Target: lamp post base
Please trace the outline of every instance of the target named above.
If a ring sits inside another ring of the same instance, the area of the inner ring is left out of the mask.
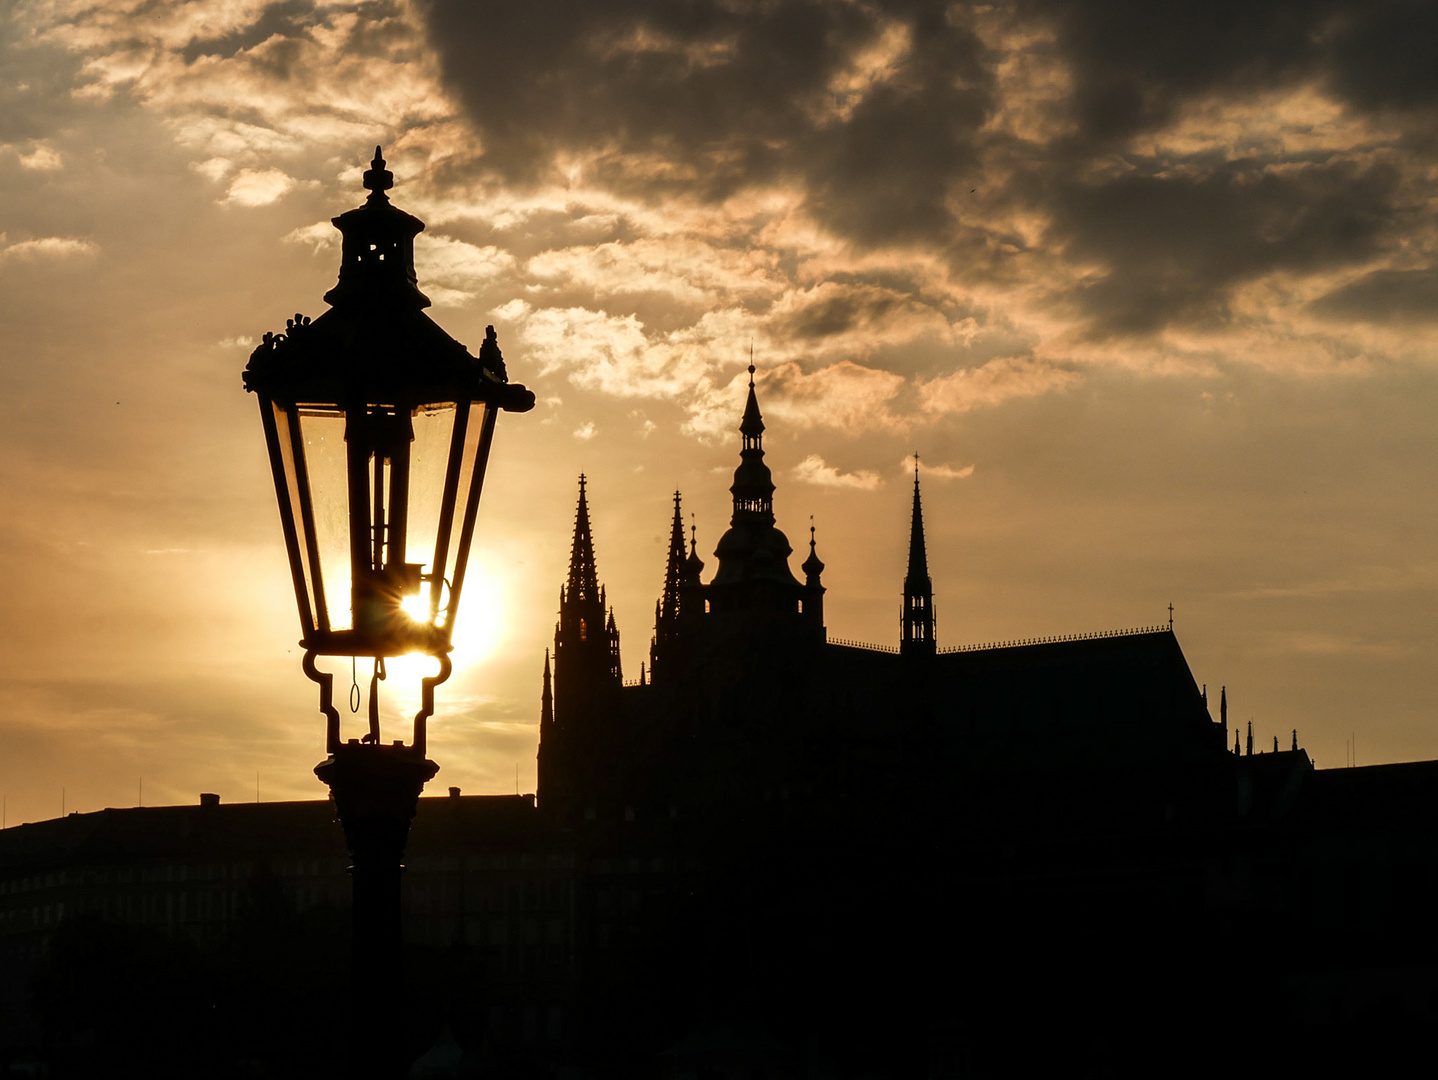
[[[369,1080],[397,1080],[405,1071],[404,1031],[401,1019],[387,1015],[387,1003],[399,1000],[403,990],[401,882],[404,849],[422,786],[438,772],[438,765],[419,752],[402,744],[387,746],[352,741],[336,747],[332,755],[314,769],[317,776],[329,786],[350,854],[353,897],[351,1007],[356,1032],[348,1042],[352,1057],[349,1076]]]

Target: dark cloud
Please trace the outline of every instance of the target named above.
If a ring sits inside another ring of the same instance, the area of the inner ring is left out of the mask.
[[[0,16],[0,70],[6,74],[0,80],[0,144],[20,143],[50,135],[72,122],[76,109],[69,92],[75,83],[82,61],[57,47],[36,46],[26,41],[26,30],[17,25],[16,13],[12,10]]]
[[[857,327],[873,324],[899,312],[917,307],[910,294],[874,287],[850,287],[826,291],[779,322],[777,329],[801,339],[817,339],[847,332]]]
[[[240,52],[254,48],[276,36],[289,38],[316,22],[315,4],[310,0],[288,0],[284,2],[271,4],[262,11],[256,21],[218,37],[200,38],[189,43],[179,53],[187,64],[202,56],[231,57]]]
[[[1311,306],[1316,313],[1334,318],[1375,322],[1438,322],[1438,269],[1426,268],[1417,270],[1383,270],[1370,273],[1314,302]]]
[[[1074,111],[1086,142],[1103,144],[1163,125],[1185,101],[1202,95],[1278,87],[1306,79],[1321,82],[1349,104],[1362,109],[1431,107],[1438,102],[1438,8],[1425,0],[1212,0],[1202,4],[1137,0],[1026,0],[1018,6],[1025,16],[1054,26],[1059,48],[1075,76]]]
[[[453,0],[433,2],[428,23],[447,78],[481,130],[487,162],[515,181],[539,178],[563,152],[601,152],[604,180],[622,188],[660,193],[682,190],[718,200],[751,183],[793,177],[806,184],[816,216],[857,239],[880,243],[928,236],[950,224],[944,200],[950,183],[976,160],[972,143],[990,103],[982,46],[969,28],[948,19],[945,5],[927,0],[860,5],[808,0],[761,2],[626,0],[596,4],[562,0],[484,7]],[[897,34],[907,34],[909,44],[882,82],[866,88],[860,68],[865,50],[881,50]]]
[[[1269,86],[1298,77],[1313,67],[1316,49],[1313,37],[1335,5],[1294,0],[1209,0],[1205,3],[1147,2],[1140,0],[1031,0],[1018,6],[1027,18],[1051,24],[1057,32],[1059,50],[1074,75],[1073,110],[1081,125],[1082,153],[1164,124],[1184,100],[1214,91]]]
[[[595,159],[599,182],[656,199],[678,193],[716,200],[757,182],[793,181],[816,220],[861,247],[909,246],[942,252],[961,279],[1012,279],[1014,257],[1052,255],[1101,269],[1102,277],[1071,293],[1096,336],[1152,333],[1171,323],[1222,320],[1231,288],[1272,271],[1314,272],[1372,259],[1403,224],[1402,193],[1438,104],[1438,5],[1412,0],[1216,0],[1201,4],[1139,0],[1022,0],[983,17],[1031,42],[1039,29],[1053,32],[1053,44],[1040,46],[1067,70],[1073,93],[1051,107],[1071,122],[1043,146],[985,126],[998,109],[1000,46],[983,44],[968,11],[924,0],[863,4],[800,0],[611,0],[601,3],[558,0],[480,7],[457,0],[432,0],[427,21],[447,79],[481,132],[487,165],[512,182],[538,182],[570,153]],[[1136,150],[1135,136],[1160,130],[1193,104],[1243,100],[1305,85],[1317,86],[1359,116],[1380,112],[1408,155],[1362,156],[1344,148],[1273,148],[1241,161],[1219,145],[1199,152]],[[794,333],[821,337],[865,317],[863,302],[830,300],[795,317]],[[1053,222],[1042,253],[1004,231],[1014,212]],[[898,41],[883,77],[865,84],[862,61]],[[998,175],[1010,178],[999,192],[969,197]]]
[[[1361,167],[1345,161],[1306,166],[1280,172],[1261,169],[1259,162],[1241,161],[1221,166],[1202,176],[1128,176],[1098,184],[1065,186],[1055,196],[1056,232],[1067,241],[1070,255],[1099,262],[1109,270],[1105,278],[1081,291],[1081,298],[1101,331],[1146,332],[1176,320],[1201,321],[1222,319],[1228,287],[1278,269],[1305,271],[1362,260],[1373,253],[1393,221],[1392,199],[1398,176],[1386,164]]]

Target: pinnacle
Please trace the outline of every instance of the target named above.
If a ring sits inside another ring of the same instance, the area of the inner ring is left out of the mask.
[[[905,583],[906,591],[920,591],[927,588],[929,579],[919,483],[916,473],[912,511],[910,548],[908,570]]]
[[[587,503],[586,478],[582,473],[579,478],[579,494],[572,545],[568,582],[568,591],[571,598],[577,597],[585,599],[595,598],[599,592],[589,513]]]

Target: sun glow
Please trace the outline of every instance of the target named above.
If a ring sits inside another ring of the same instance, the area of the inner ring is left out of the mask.
[[[499,643],[505,621],[505,597],[501,582],[479,558],[472,556],[468,566],[461,604],[453,634],[451,658],[455,677],[484,662],[494,653]],[[419,707],[420,679],[437,674],[437,665],[432,658],[417,653],[389,659],[386,663],[386,685],[391,695],[407,710]],[[403,599],[402,608],[410,618],[422,623],[429,621],[428,591]]]
[[[507,619],[508,599],[502,578],[494,574],[478,553],[473,553],[468,564],[461,602],[452,638],[453,648],[452,659],[456,672],[482,663],[494,653],[500,642]]]

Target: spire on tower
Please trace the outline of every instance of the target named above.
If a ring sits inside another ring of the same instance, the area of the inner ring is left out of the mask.
[[[762,434],[765,428],[757,400],[754,378],[756,369],[751,360],[748,370],[749,375],[748,394],[745,409],[742,417],[740,430],[743,437],[743,449],[762,449]]]
[[[545,732],[554,721],[552,682],[550,659],[550,650],[546,648],[543,676],[541,703],[541,732]]]
[[[697,586],[701,584],[701,574],[705,565],[704,561],[697,555],[697,527],[691,515],[690,538],[689,553],[684,565],[684,583],[688,585]]]
[[[668,619],[677,618],[679,605],[679,587],[682,581],[686,556],[683,533],[680,492],[676,490],[673,497],[674,506],[661,605],[661,617]]]
[[[804,595],[800,609],[819,640],[825,640],[823,598],[826,591],[821,581],[821,574],[826,566],[817,555],[814,522],[810,516],[810,553],[801,567],[805,575]]]
[[[931,581],[928,570],[918,472],[918,455],[916,452],[914,487],[911,517],[911,533],[908,568],[904,583],[904,598],[901,616],[901,651],[907,654],[932,655],[936,650],[934,616]]]
[[[600,599],[587,499],[585,474],[579,476],[579,493],[572,544],[567,587],[569,599]]]
[[[806,576],[806,584],[813,586],[818,585],[820,576],[826,566],[819,558],[816,551],[815,528],[812,515],[811,519],[810,530],[811,538],[809,543],[810,549],[810,554],[801,567]]]
[[[921,591],[930,588],[917,462],[919,455],[915,454],[915,471],[911,518],[911,531],[908,568],[905,583],[906,592]]]
[[[686,556],[683,532],[680,491],[675,490],[673,498],[674,507],[662,595],[656,603],[655,634],[651,644],[649,672],[664,668],[670,646],[678,636],[681,605],[681,591],[686,579]]]
[[[762,445],[763,421],[758,404],[754,381],[755,368],[751,362],[748,369],[749,379],[747,400],[740,427],[742,437],[740,465],[736,470],[731,488],[734,512],[732,522],[737,525],[741,520],[758,522],[771,527],[774,523],[773,508],[774,485],[771,472],[765,463]]]

